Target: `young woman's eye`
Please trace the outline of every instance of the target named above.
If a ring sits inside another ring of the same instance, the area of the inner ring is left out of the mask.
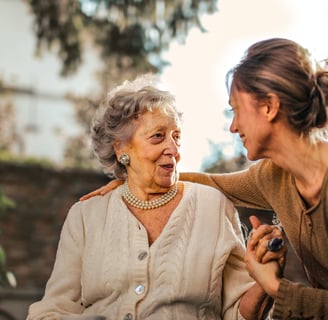
[[[232,107],[228,107],[224,109],[224,113],[225,117],[230,118],[232,118],[234,115],[234,111]]]

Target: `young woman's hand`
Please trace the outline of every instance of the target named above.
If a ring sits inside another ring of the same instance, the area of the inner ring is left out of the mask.
[[[265,225],[267,224],[261,224],[261,221],[253,215],[250,219],[253,229],[253,230],[247,244],[245,259],[246,267],[251,277],[265,290],[267,294],[274,298],[276,297],[283,272],[285,264],[285,259],[287,251],[286,245],[284,243],[280,248],[276,248],[276,251],[272,251],[268,245],[269,241],[272,239],[279,239],[283,240],[283,235],[281,230],[275,226]]]
[[[113,180],[111,181],[107,184],[87,194],[83,196],[78,200],[83,201],[95,196],[100,195],[104,195],[109,192],[116,188],[123,183],[123,182],[124,181],[116,179],[118,180]]]
[[[252,216],[249,218],[253,228],[251,232],[251,236],[249,237],[248,244],[249,248],[253,251],[256,257],[256,260],[262,263],[266,263],[270,261],[277,261],[282,269],[284,268],[285,264],[285,259],[287,251],[287,247],[285,243],[284,235],[282,231],[279,227],[274,225],[262,224],[260,220],[256,216]],[[274,250],[270,250],[269,241],[274,239],[278,243],[282,243]]]

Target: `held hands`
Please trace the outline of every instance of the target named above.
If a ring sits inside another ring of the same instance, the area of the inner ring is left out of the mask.
[[[283,242],[284,237],[281,230],[277,226],[264,224],[261,224],[261,222],[256,216],[252,216],[249,218],[253,228],[251,235],[248,241],[249,248],[255,252],[257,262],[266,263],[274,260],[278,262],[281,269],[283,269],[285,262],[285,258],[287,251],[287,247],[283,244],[280,249],[276,250],[269,250],[268,246],[274,239],[274,242]]]
[[[116,188],[124,182],[124,181],[116,179],[111,181],[107,184],[87,194],[83,196],[78,200],[83,201],[95,196],[100,195],[104,195],[109,192]]]
[[[264,224],[255,216],[251,216],[250,221],[253,227],[253,230],[247,244],[245,259],[246,267],[249,273],[262,287],[271,297],[275,298],[278,290],[280,280],[279,279],[282,275],[285,264],[285,258],[287,251],[287,247],[283,244],[280,249],[276,247],[276,251],[269,251],[268,244],[271,239],[277,239],[273,241],[278,244],[283,241],[283,235],[281,230],[276,226],[272,226]]]

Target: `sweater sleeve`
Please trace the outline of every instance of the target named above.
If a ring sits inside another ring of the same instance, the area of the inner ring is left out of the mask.
[[[223,312],[224,316],[223,319],[231,319],[233,318],[244,319],[239,312],[239,305],[241,296],[255,283],[246,270],[245,264],[243,259],[245,251],[244,239],[241,231],[239,218],[237,212],[231,203],[227,202],[225,221],[227,234],[226,239],[233,239],[234,244],[227,260],[226,263],[223,274],[223,288],[222,292],[223,298]]]
[[[310,288],[298,283],[294,283],[286,279],[282,279],[279,286],[277,298],[276,297],[273,313],[273,319],[325,319],[328,314],[328,291],[322,289]]]
[[[262,160],[252,165],[247,169],[231,173],[222,174],[196,173],[180,173],[180,179],[208,185],[217,188],[222,192],[237,206],[266,210],[272,210],[272,209],[265,196],[267,189],[271,184],[270,182],[272,175],[272,165],[270,160]]]
[[[80,211],[80,204],[75,204],[69,212],[62,229],[55,262],[52,273],[47,283],[44,297],[40,301],[36,302],[30,306],[27,320],[55,320],[60,319],[60,315],[70,313],[77,314],[81,314],[84,309],[81,302],[81,277],[82,253],[84,240],[83,223]]]

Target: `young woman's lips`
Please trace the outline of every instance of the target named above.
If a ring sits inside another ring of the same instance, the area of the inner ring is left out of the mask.
[[[244,135],[240,135],[240,138],[243,144],[245,145],[246,139]]]

